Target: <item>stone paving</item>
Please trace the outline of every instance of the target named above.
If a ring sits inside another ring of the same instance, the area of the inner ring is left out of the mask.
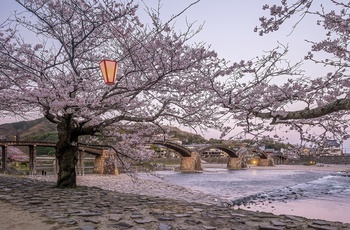
[[[59,189],[54,187],[54,183],[35,180],[22,177],[0,176],[0,200],[9,203],[14,206],[39,214],[46,218],[48,223],[56,224],[50,230],[65,229],[80,229],[84,230],[103,229],[172,230],[178,229],[189,230],[255,230],[276,230],[293,229],[297,230],[310,229],[325,230],[350,229],[350,224],[317,220],[312,220],[300,217],[284,215],[277,216],[269,213],[252,212],[241,210],[236,210],[229,206],[208,205],[141,195],[134,195],[104,190],[96,187],[79,187],[75,189]]]

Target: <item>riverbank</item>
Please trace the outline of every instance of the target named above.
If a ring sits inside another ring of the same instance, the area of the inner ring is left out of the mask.
[[[328,164],[317,164],[315,165],[279,165],[268,167],[264,166],[260,166],[248,165],[248,169],[265,170],[272,170],[270,169],[277,170],[290,170],[311,171],[318,171],[333,172],[337,172],[346,171],[350,172],[350,165],[346,165]],[[227,164],[202,164],[202,166],[204,170],[214,168],[227,168]]]
[[[118,176],[95,175],[77,176],[79,188],[65,190],[53,188],[57,177],[53,176],[17,177],[0,175],[0,223],[1,229],[23,229],[24,225],[28,229],[82,229],[86,230],[95,229],[159,229],[163,230],[170,229],[233,229],[237,230],[258,229],[350,229],[350,224],[298,217],[296,212],[291,215],[275,215],[266,210],[253,212],[229,205],[229,201],[194,190],[172,184],[162,179],[162,175],[155,175],[148,179],[139,175],[138,178],[123,174]],[[322,167],[312,166],[274,166],[273,170],[296,170],[307,171],[321,170],[329,172],[348,171],[350,166],[337,166],[331,165]],[[225,165],[203,165],[205,171],[223,170]],[[260,171],[271,170],[266,167],[257,167],[252,169]]]
[[[169,186],[167,194],[172,194],[174,199],[160,197],[155,192],[159,186],[152,186],[156,189],[148,192],[153,192],[152,196],[137,195],[106,190],[94,186],[90,187],[82,186],[76,189],[58,189],[54,187],[54,183],[29,178],[6,176],[1,175],[0,180],[0,203],[2,211],[7,213],[1,219],[1,229],[23,229],[23,225],[27,229],[48,229],[52,230],[63,229],[81,229],[85,230],[98,229],[158,229],[162,230],[179,229],[193,230],[197,229],[218,230],[233,229],[237,230],[260,229],[350,229],[350,224],[316,220],[286,215],[277,216],[269,213],[235,210],[230,206],[215,204],[203,204],[195,202],[188,202],[177,199],[177,192],[185,194],[182,190],[171,191]],[[129,186],[140,185],[139,181],[131,184],[122,183],[124,189]],[[105,176],[92,176],[97,180],[102,180]],[[87,178],[91,176],[79,177],[80,183]],[[115,181],[120,181],[116,176]]]

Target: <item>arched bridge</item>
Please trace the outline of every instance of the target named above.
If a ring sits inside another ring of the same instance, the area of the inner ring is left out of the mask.
[[[156,144],[164,146],[170,148],[178,153],[182,156],[182,160],[181,165],[182,165],[185,160],[189,160],[185,158],[192,158],[195,152],[199,158],[206,150],[215,148],[220,150],[228,154],[229,158],[227,165],[227,169],[239,169],[247,167],[246,158],[245,159],[246,154],[252,154],[260,158],[259,163],[260,166],[265,166],[272,165],[268,162],[270,162],[269,157],[266,153],[256,150],[252,152],[246,148],[242,148],[238,150],[231,149],[227,146],[223,145],[210,145],[202,147],[198,147],[195,149],[190,149],[176,143],[167,141],[156,141],[151,144]]]
[[[218,149],[228,154],[229,158],[228,167],[230,169],[236,169],[245,167],[243,163],[244,159],[244,154],[240,150],[236,151],[224,145],[210,145],[203,147],[195,149],[190,149],[176,143],[168,141],[157,141],[149,143],[163,146],[173,150],[180,154],[182,158],[180,169],[185,172],[192,172],[202,171],[201,164],[200,154],[209,149],[213,148]],[[4,172],[6,168],[7,148],[9,146],[29,146],[29,166],[31,174],[36,174],[35,162],[36,156],[36,147],[56,147],[56,142],[40,142],[18,141],[0,141],[0,145],[2,149],[2,167]],[[103,161],[104,157],[102,155],[106,154],[106,149],[111,148],[116,152],[118,151],[111,146],[103,145],[93,145],[89,144],[79,143],[80,154],[83,152],[90,154],[95,155],[97,160]],[[257,151],[253,152],[257,156],[259,156],[262,161],[267,161],[268,157],[265,153]],[[101,163],[102,166],[105,163]]]

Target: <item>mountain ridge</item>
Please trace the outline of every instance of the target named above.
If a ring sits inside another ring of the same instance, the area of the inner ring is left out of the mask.
[[[50,122],[45,118],[39,118],[39,119],[2,124],[0,126],[0,139],[10,141],[14,140],[21,141],[57,141],[57,134],[56,125]],[[198,134],[194,134],[189,132],[184,131],[177,127],[167,126],[166,127],[169,131],[169,135],[174,138],[181,140],[183,144],[202,143],[206,143],[207,141],[205,138]]]

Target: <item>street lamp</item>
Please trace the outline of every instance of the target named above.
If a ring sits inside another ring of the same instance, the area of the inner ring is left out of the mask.
[[[99,63],[100,67],[103,77],[105,84],[110,85],[111,85],[115,84],[118,67],[118,62],[112,60],[104,59]]]

